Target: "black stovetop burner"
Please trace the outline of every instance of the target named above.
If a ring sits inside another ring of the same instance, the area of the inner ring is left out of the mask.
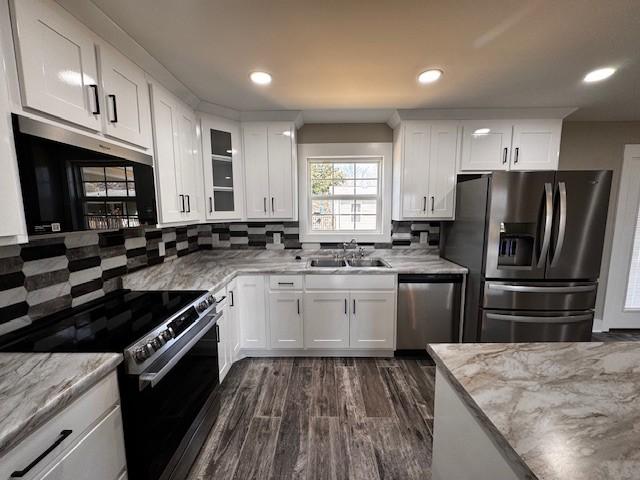
[[[166,319],[191,303],[206,292],[202,291],[133,291],[124,289],[115,291],[104,297],[82,306],[60,312],[36,321],[30,325],[0,337],[0,351],[28,352],[123,352],[125,348],[149,332]]]

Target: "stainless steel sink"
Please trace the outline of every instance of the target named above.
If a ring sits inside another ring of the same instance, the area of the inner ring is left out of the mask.
[[[312,258],[309,262],[309,267],[317,267],[334,268],[347,267],[347,263],[344,259],[326,258]]]
[[[362,268],[371,268],[378,267],[387,268],[391,268],[387,262],[380,258],[361,258],[357,259],[349,259],[348,262],[349,266],[353,267]]]

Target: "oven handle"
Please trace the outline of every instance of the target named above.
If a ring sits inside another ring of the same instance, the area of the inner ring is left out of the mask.
[[[502,284],[486,283],[488,289],[499,291],[504,291],[528,293],[572,293],[591,292],[596,290],[596,285],[565,286],[534,286],[516,285]]]
[[[221,310],[214,315],[207,315],[209,322],[195,333],[181,349],[173,355],[171,357],[159,370],[152,372],[144,372],[139,375],[139,386],[140,390],[149,385],[153,387],[159,383],[171,370],[191,349],[213,326],[217,324],[218,319],[224,314]]]
[[[548,316],[533,316],[511,315],[490,313],[486,313],[486,318],[490,320],[508,321],[518,323],[576,323],[592,319],[592,314],[547,317]]]

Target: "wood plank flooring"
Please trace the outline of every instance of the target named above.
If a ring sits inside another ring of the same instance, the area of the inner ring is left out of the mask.
[[[189,475],[189,480],[258,479],[360,479],[364,480],[405,479],[430,479],[435,368],[429,361],[409,359],[335,358],[255,358],[241,360],[235,364],[221,385],[219,416]]]

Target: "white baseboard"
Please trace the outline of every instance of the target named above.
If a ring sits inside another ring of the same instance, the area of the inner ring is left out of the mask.
[[[360,350],[346,349],[342,350],[338,349],[317,349],[312,350],[300,349],[271,349],[267,350],[251,349],[244,349],[239,351],[238,359],[253,357],[394,357],[394,350]]]

